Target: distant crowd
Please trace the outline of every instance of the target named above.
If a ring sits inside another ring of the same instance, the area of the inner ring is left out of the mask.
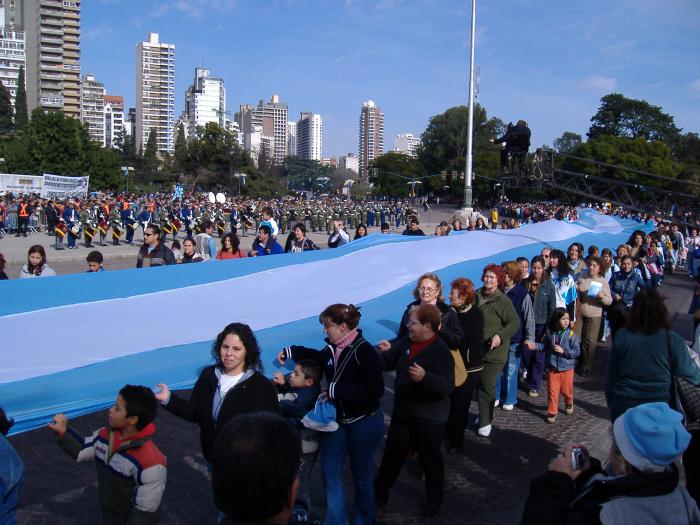
[[[487,443],[521,400],[546,395],[547,405],[540,415],[544,424],[553,425],[576,412],[575,384],[602,375],[613,439],[608,458],[595,459],[581,443],[573,442],[549,464],[548,472],[533,481],[524,508],[522,523],[627,523],[700,524],[700,418],[696,396],[700,381],[698,346],[700,315],[700,241],[695,230],[659,222],[651,233],[636,230],[627,242],[616,247],[570,245],[566,252],[545,246],[537,256],[487,264],[482,271],[480,288],[463,276],[445,286],[433,272],[419,276],[405,310],[392,313],[400,320],[398,333],[389,340],[368,342],[361,331],[361,309],[351,304],[331,304],[320,313],[319,349],[290,344],[279,350],[276,361],[290,373],[265,377],[256,336],[247,324],[230,323],[216,336],[208,365],[201,372],[189,399],[158,383],[157,389],[128,385],[120,390],[104,426],[85,438],[69,426],[66,416],[58,413],[49,424],[61,448],[75,460],[96,462],[103,522],[157,523],[167,479],[167,460],[154,441],[157,406],[198,426],[202,454],[211,470],[211,487],[221,523],[309,523],[322,516],[324,525],[349,523],[344,464],[350,462],[354,487],[354,523],[372,525],[379,511],[391,505],[390,496],[405,463],[415,454],[425,482],[422,516],[431,518],[440,512],[445,496],[445,457],[462,453],[466,432]],[[696,323],[695,346],[690,350],[681,336],[670,329],[669,314],[660,291],[668,272],[686,272],[695,279],[690,312]],[[164,250],[158,223],[148,221],[137,265],[171,264],[179,258]],[[254,247],[247,256],[262,256],[285,251],[275,238],[274,208],[263,206]],[[7,512],[14,512],[24,473],[21,459],[1,437],[0,446],[7,450],[1,472],[11,472]],[[394,371],[394,398],[384,452],[375,469],[375,455],[385,432],[381,402],[386,371]],[[311,474],[318,467],[323,480],[325,506],[312,508]],[[214,224],[203,222],[204,230],[194,235],[194,257],[210,246]],[[329,244],[350,241],[342,218],[334,218]],[[502,222],[489,217],[468,221],[467,230],[498,227]],[[45,257],[30,255],[27,271],[47,271]],[[607,364],[595,359],[598,343],[611,342]],[[236,247],[229,231],[221,237],[223,251],[235,254]],[[419,221],[408,216],[405,234],[420,235]],[[564,220],[575,220],[575,210],[558,208],[553,212]],[[460,223],[440,226],[446,235],[463,228]],[[305,224],[296,222],[291,243],[298,248],[296,231]],[[476,417],[468,417],[475,397]],[[208,258],[221,258],[217,248]]]

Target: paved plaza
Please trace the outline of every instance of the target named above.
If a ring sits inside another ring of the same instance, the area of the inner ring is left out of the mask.
[[[424,498],[424,485],[415,459],[407,462],[391,494],[387,507],[378,513],[378,524],[445,524],[468,523],[491,524],[518,523],[531,480],[545,469],[550,459],[569,442],[578,441],[589,447],[593,456],[605,458],[610,442],[610,427],[602,387],[603,376],[609,345],[599,345],[594,372],[587,378],[575,378],[575,412],[571,417],[562,413],[554,425],[546,424],[546,386],[537,398],[530,398],[522,390],[514,412],[496,411],[493,431],[490,440],[475,436],[473,421],[467,431],[464,452],[446,456],[446,498],[440,513],[435,518],[424,519],[419,512]],[[18,514],[18,523],[36,525],[99,524],[96,477],[94,463],[76,464],[55,445],[52,432],[45,428],[14,436],[10,440],[24,460],[28,470]],[[156,421],[157,430],[155,441],[168,458],[168,479],[161,522],[167,524],[216,524],[216,512],[211,498],[206,463],[200,452],[198,427],[161,410]],[[662,289],[673,317],[673,327],[688,341],[692,335],[692,320],[687,313],[692,291],[692,283],[686,274],[666,276]],[[106,410],[70,421],[74,427],[85,435],[106,423]],[[54,263],[62,272],[81,271],[86,248],[70,252],[76,259]],[[388,373],[384,380],[387,386],[383,402],[387,429],[393,401],[393,377]],[[323,510],[323,491],[318,464],[315,470],[314,509]],[[133,267],[136,247],[133,258],[107,258],[109,268]],[[14,238],[0,241],[0,251],[4,250]],[[352,483],[348,474],[347,490],[352,500]],[[477,406],[473,402],[470,416],[475,417]],[[375,459],[378,465],[382,451],[380,446]]]

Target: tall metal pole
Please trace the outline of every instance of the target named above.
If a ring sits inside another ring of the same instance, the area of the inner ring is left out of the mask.
[[[472,207],[472,169],[473,161],[472,157],[473,145],[473,117],[474,95],[474,65],[475,43],[476,0],[472,0],[470,51],[468,110],[468,129],[467,146],[466,163],[464,208],[471,211]]]

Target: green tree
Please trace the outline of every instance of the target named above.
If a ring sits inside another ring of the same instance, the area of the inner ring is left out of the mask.
[[[674,150],[678,145],[681,131],[675,124],[673,117],[663,112],[659,106],[654,106],[643,100],[631,99],[617,93],[612,93],[601,98],[601,104],[597,112],[591,119],[592,124],[587,134],[590,140],[605,135],[652,141],[658,140],[665,143]]]
[[[321,165],[319,161],[310,159],[306,159],[296,156],[289,156],[285,158],[282,175],[289,189],[304,190],[312,190],[318,187],[317,179],[320,177],[327,177],[331,171],[330,167]]]
[[[370,180],[374,186],[373,190],[376,195],[407,196],[411,193],[411,185],[409,184],[412,180],[424,177],[427,175],[424,165],[418,160],[402,153],[393,152],[389,152],[378,157],[371,162],[370,167]],[[426,187],[428,183],[428,179],[423,179],[420,186]]]
[[[187,156],[188,158],[188,147],[186,137],[185,139],[184,125],[181,123],[178,127],[178,131],[175,142],[174,149],[174,157],[173,161],[175,171],[182,173],[183,172],[187,171],[188,167]]]
[[[28,111],[26,90],[25,81],[25,75],[24,66],[20,66],[17,83],[17,90],[15,98],[15,113],[14,122],[16,130],[24,130],[28,124]]]
[[[584,143],[573,152],[575,156],[593,160],[619,167],[602,166],[574,159],[566,159],[562,165],[563,169],[614,179],[631,181],[650,186],[659,186],[659,181],[635,172],[630,172],[627,168],[672,178],[676,178],[680,170],[680,164],[673,160],[670,148],[665,144],[659,141],[649,142],[642,138],[634,138],[618,137],[610,135],[601,135]]]
[[[13,112],[11,104],[10,94],[0,81],[0,134],[4,135],[11,132],[13,129]]]
[[[155,178],[159,164],[158,156],[157,137],[157,128],[153,127],[150,131],[143,157],[143,165],[145,182],[150,183]]]
[[[32,118],[25,132],[14,136],[2,144],[2,154],[6,162],[6,168],[9,172],[24,174],[37,174],[48,173],[71,176],[90,175],[90,186],[97,189],[118,188],[120,181],[120,158],[118,153],[110,149],[101,148],[97,143],[91,141],[87,132],[79,120],[66,116],[60,112],[45,112],[38,108],[32,114]]]
[[[447,185],[452,196],[460,200],[463,196],[463,179],[451,177],[452,171],[464,173],[466,161],[468,118],[468,109],[465,105],[451,108],[439,115],[432,117],[422,136],[421,145],[418,149],[418,157],[429,174],[438,174],[444,171],[451,173],[449,177],[438,183]],[[486,110],[477,103],[474,108],[473,167],[475,196],[487,196],[493,194],[493,183],[484,177],[500,178],[498,148],[489,142],[490,139],[502,134],[505,128],[504,122],[497,118],[488,118]],[[435,188],[435,182],[431,181],[431,185]]]
[[[555,139],[553,142],[553,146],[556,152],[561,153],[571,153],[577,149],[582,143],[582,138],[579,134],[569,131],[565,131],[560,138]]]

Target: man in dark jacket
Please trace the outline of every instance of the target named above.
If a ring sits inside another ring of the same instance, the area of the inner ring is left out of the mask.
[[[441,319],[441,312],[435,305],[423,304],[413,309],[410,315],[408,338],[402,338],[381,354],[385,370],[396,370],[395,391],[395,402],[383,458],[375,482],[376,505],[386,504],[391,486],[396,481],[411,446],[417,450],[425,477],[427,503],[423,511],[426,517],[434,516],[439,510],[444,494],[444,462],[441,450],[443,428],[448,418],[450,406],[449,395],[454,387],[454,361],[446,344],[438,335]]]
[[[700,511],[679,480],[679,472],[674,462],[689,444],[690,436],[683,426],[681,414],[673,410],[665,403],[646,403],[629,409],[614,421],[609,467],[603,470],[599,461],[588,457],[586,450],[578,445],[571,445],[549,464],[549,472],[532,482],[521,523],[525,525],[570,524],[606,524],[651,523],[662,525],[687,525],[700,523]]]
[[[150,224],[145,228],[144,235],[145,241],[144,245],[140,248],[137,259],[137,268],[169,265],[176,264],[176,260],[171,249],[167,247],[164,243],[160,241],[160,229],[158,225]]]

